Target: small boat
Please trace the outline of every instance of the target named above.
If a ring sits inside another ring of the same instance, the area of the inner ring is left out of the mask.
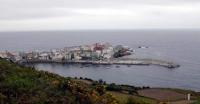
[[[127,67],[131,67],[131,65],[127,65]]]
[[[99,65],[95,65],[95,67],[99,67]]]
[[[106,69],[110,69],[110,67],[106,67]]]
[[[85,67],[89,67],[88,63],[87,65],[86,63]]]
[[[121,67],[117,65],[116,68],[117,68]]]
[[[137,48],[145,49],[146,48],[150,48],[147,46],[140,46]]]

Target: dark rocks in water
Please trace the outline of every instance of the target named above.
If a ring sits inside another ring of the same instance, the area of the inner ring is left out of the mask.
[[[171,69],[180,67],[180,65],[168,65],[167,68]]]
[[[122,57],[125,56],[131,55],[131,53],[129,52],[122,52],[120,51],[113,54],[115,55],[112,55],[116,58]]]

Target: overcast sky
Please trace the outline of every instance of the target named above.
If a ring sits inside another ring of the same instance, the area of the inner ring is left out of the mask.
[[[200,0],[0,0],[0,31],[19,31],[26,30],[24,31],[33,30],[56,30],[97,29],[135,29],[170,28],[200,28]]]

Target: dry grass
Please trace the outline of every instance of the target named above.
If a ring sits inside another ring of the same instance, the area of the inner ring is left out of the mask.
[[[120,104],[125,104],[130,97],[136,99],[137,101],[144,102],[148,104],[157,104],[157,101],[153,99],[142,97],[128,94],[117,92],[112,91],[108,91],[108,93],[112,94],[115,98],[116,97]]]
[[[145,90],[141,90],[139,91],[139,95],[155,99],[161,101],[172,101],[185,100],[187,98],[187,94],[180,93],[173,90],[167,89],[147,89]]]

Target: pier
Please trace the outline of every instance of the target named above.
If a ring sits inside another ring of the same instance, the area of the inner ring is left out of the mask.
[[[63,61],[57,60],[59,61],[53,60],[24,60],[20,62],[23,63],[55,63],[72,64],[85,64],[102,65],[155,65],[165,67],[170,69],[175,68],[181,67],[179,66],[181,65],[172,62],[162,61],[164,60],[148,59],[139,59],[135,58],[137,59],[120,59],[104,60],[93,61],[91,60],[67,60]]]

